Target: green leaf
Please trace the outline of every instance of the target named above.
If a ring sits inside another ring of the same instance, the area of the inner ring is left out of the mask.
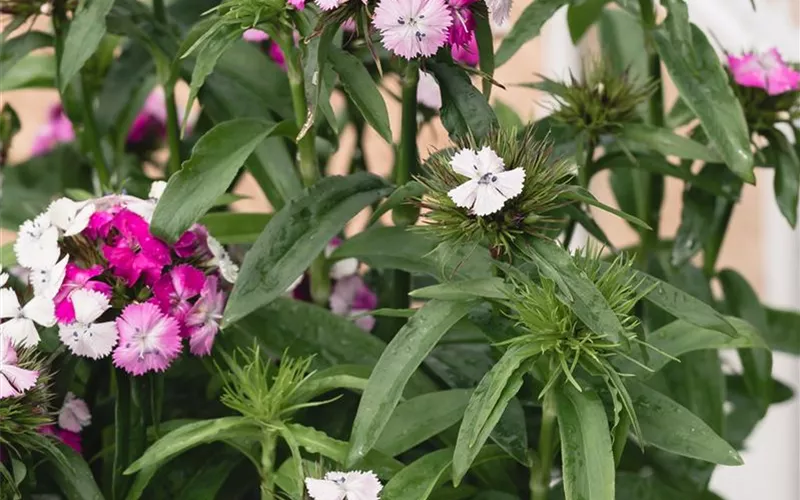
[[[654,305],[678,318],[698,326],[723,333],[734,337],[738,335],[736,330],[730,321],[708,304],[679,289],[644,272],[631,268],[628,272],[629,277],[633,278],[634,283],[639,283],[637,288],[640,293],[646,293],[643,298]]]
[[[717,211],[717,197],[700,188],[690,185],[683,193],[683,202],[681,214],[681,221],[672,246],[671,257],[671,264],[675,266],[681,266],[687,262],[702,249],[705,244],[712,238],[713,234],[710,230],[724,214]],[[714,183],[719,177],[712,165],[706,165],[700,172],[697,177]],[[725,169],[720,164],[716,166]]]
[[[598,289],[575,264],[569,252],[557,245],[547,241],[536,239],[532,239],[524,251],[537,266],[542,275],[554,281],[559,287],[561,291],[560,298],[581,320],[589,329],[613,342],[627,342],[626,332],[620,323],[619,319]]]
[[[96,50],[106,32],[106,15],[110,12],[115,0],[81,0],[74,14],[63,44],[63,52],[60,59],[59,78],[59,84],[62,94],[66,89],[66,87]]]
[[[298,136],[298,140],[314,125],[318,111],[321,107],[326,118],[331,124],[332,128],[336,131],[335,122],[328,115],[333,113],[329,110],[330,89],[326,88],[324,75],[329,51],[339,26],[334,23],[327,23],[319,36],[312,37],[308,42],[306,51],[305,64],[303,69],[304,73],[305,91],[309,112]]]
[[[174,242],[200,218],[230,186],[238,171],[260,142],[272,134],[284,134],[293,125],[285,123],[277,125],[267,121],[248,118],[241,118],[217,125],[198,140],[192,151],[192,156],[184,162],[180,171],[171,177],[165,190],[156,207],[151,224],[153,233],[169,242]]]
[[[654,474],[646,474],[632,472],[618,471],[616,477],[616,500],[674,500],[682,496],[680,491],[675,489],[659,479],[658,475]]]
[[[202,217],[199,222],[207,228],[210,234],[223,244],[247,244],[255,242],[259,235],[271,218],[272,214],[260,213],[251,213],[220,212],[216,213],[209,213]]]
[[[60,442],[43,448],[48,460],[46,468],[51,471],[48,475],[55,481],[66,500],[103,500],[103,496],[88,465],[81,456],[68,446]]]
[[[564,384],[553,388],[556,396],[556,406],[561,445],[561,453],[563,468],[563,480],[566,500],[615,500],[615,466],[606,414],[601,400],[593,390],[587,389],[580,392],[570,384]]]
[[[423,306],[400,330],[385,349],[372,372],[366,389],[361,399],[351,435],[351,446],[347,463],[351,465],[363,457],[377,442],[399,401],[403,391],[409,379],[445,333],[459,320],[466,315],[474,304],[470,302],[430,301]]]
[[[54,54],[31,54],[21,59],[9,72],[0,73],[0,91],[4,92],[28,88],[50,88],[55,87],[56,60]]]
[[[365,389],[371,371],[371,367],[366,365],[344,364],[338,364],[326,369],[316,372],[309,376],[307,381],[301,386],[293,400],[305,402],[315,398],[332,390],[344,388],[360,393]]]
[[[742,275],[731,269],[719,271],[718,278],[723,290],[726,304],[729,312],[745,320],[755,327],[756,332],[768,332],[769,324],[765,308],[761,305],[758,296]],[[772,376],[772,353],[767,349],[740,349],[738,353],[743,369],[744,380],[748,390],[762,405],[762,409],[766,411],[772,400],[773,381]]]
[[[515,110],[506,104],[499,100],[495,100],[493,107],[499,123],[500,128],[507,129],[522,129],[524,125],[522,120]]]
[[[337,48],[331,47],[328,52],[328,58],[341,81],[344,90],[369,124],[391,145],[393,141],[387,109],[384,100],[371,76],[360,60],[351,54]]]
[[[494,52],[494,42],[488,13],[485,11],[474,13],[475,21],[475,35],[478,49],[479,65],[481,72],[487,76],[482,79],[483,84],[482,89],[484,95],[488,101],[490,97],[493,85],[492,81],[494,74],[495,67]]]
[[[486,96],[482,94],[473,86],[469,77],[465,71],[455,66],[444,63],[429,61],[427,66],[433,73],[440,87],[442,99],[441,120],[451,137],[459,137],[470,135],[477,140],[484,138],[493,128],[497,127],[497,120],[492,109],[489,105]]]
[[[396,456],[441,433],[458,423],[461,419],[470,397],[471,391],[464,389],[453,389],[424,394],[405,401],[397,406],[375,445],[376,449],[390,456]]]
[[[503,41],[497,51],[495,57],[497,67],[502,66],[527,42],[538,36],[545,23],[562,7],[570,3],[570,0],[536,0],[527,6],[515,23],[513,25],[510,32],[504,37]]]
[[[53,42],[53,35],[38,31],[29,31],[2,42],[2,52],[0,52],[0,75],[4,75],[31,52],[36,49],[51,46]]]
[[[601,14],[605,5],[612,0],[573,0],[570,4],[567,13],[567,20],[570,33],[573,43],[577,44],[589,28],[597,21]]]
[[[742,459],[736,451],[718,435],[700,418],[687,409],[665,395],[631,378],[625,385],[631,397],[641,427],[645,445],[653,446],[672,453],[713,463],[732,466],[742,465]]]
[[[645,363],[636,351],[632,352],[631,356],[647,366],[649,370],[636,365],[628,361],[620,361],[615,363],[622,372],[643,376],[659,370],[672,360],[656,351],[660,351],[676,358],[683,354],[699,350],[739,348],[759,348],[763,349],[767,347],[765,342],[754,328],[747,322],[735,317],[726,317],[727,322],[734,330],[733,335],[722,333],[717,330],[701,327],[681,320],[677,320],[648,334],[647,343],[653,347],[656,352],[649,352],[649,360]]]
[[[539,352],[536,345],[521,347],[511,347],[481,380],[470,398],[461,424],[453,457],[453,484],[459,485],[494,429],[510,402],[521,388],[524,374],[529,370],[526,361]]]
[[[663,155],[673,155],[681,158],[706,161],[707,162],[719,162],[721,159],[718,154],[702,144],[685,137],[678,135],[667,129],[644,124],[635,124],[631,123],[624,126],[616,135],[625,142],[628,141],[645,146]]]
[[[655,30],[653,34],[656,48],[682,98],[699,119],[708,136],[730,169],[746,182],[754,183],[753,163],[748,130],[743,111],[728,82],[728,78],[715,51],[701,30],[689,24],[687,8],[683,0],[670,0],[667,4],[669,14],[662,28]]]
[[[492,261],[486,250],[476,247],[449,247],[440,244],[433,238],[420,232],[402,227],[382,227],[374,226],[344,241],[331,256],[332,260],[354,257],[373,268],[382,269],[400,269],[410,272],[427,274],[444,281],[456,278],[475,278],[491,276]]]
[[[371,226],[377,222],[383,214],[402,205],[409,199],[415,199],[421,197],[425,192],[425,186],[416,181],[411,181],[398,187],[389,195],[385,201],[378,206],[370,217],[367,225]]]
[[[124,474],[132,474],[148,467],[157,466],[190,449],[203,444],[235,438],[259,436],[261,432],[260,428],[249,420],[243,417],[223,417],[217,419],[201,421],[184,425],[170,432],[151,445],[140,458],[128,467]]]
[[[602,47],[602,54],[604,61],[608,61],[618,76],[626,75],[634,82],[643,82],[649,78],[648,71],[648,56],[647,51],[640,49],[646,45],[645,34],[640,20],[623,9],[604,9],[601,14],[598,25],[599,36]],[[640,106],[646,112],[647,102]]]
[[[775,167],[774,188],[776,201],[781,212],[791,226],[795,227],[797,223],[797,215],[800,193],[800,162],[796,148],[792,146],[782,132],[775,130],[768,137],[773,148],[769,148],[772,152]]]
[[[685,102],[682,98],[678,98],[667,115],[666,122],[667,127],[672,129],[681,127],[687,124],[696,118],[696,116],[692,110]]]
[[[650,226],[639,218],[622,211],[616,209],[601,202],[595,198],[593,194],[584,188],[574,185],[572,190],[568,191],[563,194],[564,198],[582,202],[591,205],[618,216],[626,221],[639,228],[647,230],[651,230]]]
[[[360,210],[388,194],[389,188],[382,178],[363,172],[344,177],[336,176],[324,178],[306,191],[304,195],[292,200],[274,215],[254,245],[245,257],[239,277],[230,296],[225,312],[224,323],[226,327],[282,295],[295,279],[303,273],[316,256],[322,252],[330,239],[336,235]]]
[[[503,279],[499,278],[481,278],[479,279],[460,281],[429,286],[412,291],[409,295],[414,298],[448,300],[467,300],[477,298],[483,298],[499,300],[505,300],[513,293],[510,287],[506,285]]]
[[[800,355],[800,312],[796,311],[787,311],[775,309],[767,309],[767,314],[769,325],[768,331],[761,332],[771,349],[796,355]]]

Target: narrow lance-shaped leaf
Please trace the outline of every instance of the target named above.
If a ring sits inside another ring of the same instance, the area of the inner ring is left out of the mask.
[[[169,241],[174,241],[204,214],[229,187],[236,174],[253,151],[264,139],[273,134],[285,134],[293,128],[291,124],[276,125],[267,121],[249,118],[242,118],[217,125],[202,137],[193,148],[192,156],[184,162],[180,171],[171,177],[165,190],[155,209],[152,222],[153,233]]]
[[[403,327],[387,346],[372,373],[365,391],[361,399],[351,434],[351,447],[348,457],[347,463],[352,465],[373,448],[390,418],[402,395],[404,389],[410,378],[445,333],[474,306],[473,302],[430,301],[423,306]]]
[[[220,213],[209,213],[200,219],[200,223],[204,225],[212,236],[218,240],[221,244],[247,244],[255,242],[258,237],[270,219],[272,214],[260,213],[244,213],[222,212]]]
[[[415,298],[449,300],[466,300],[476,298],[481,298],[501,300],[507,299],[514,291],[500,278],[492,277],[494,278],[484,278],[446,283],[431,286],[418,289],[411,292],[410,296]]]
[[[770,150],[775,169],[774,190],[776,201],[781,212],[791,226],[795,228],[797,221],[797,213],[800,197],[800,160],[798,156],[799,146],[790,144],[781,131],[774,130],[768,137],[772,146]],[[798,129],[795,129],[795,134],[798,138]]]
[[[43,469],[51,471],[47,475],[54,480],[66,500],[103,500],[104,498],[95,480],[91,470],[81,455],[68,446],[60,442],[44,447],[43,451],[48,460]]]
[[[336,235],[359,211],[387,194],[390,189],[382,178],[366,173],[358,173],[347,177],[336,176],[324,178],[306,191],[304,195],[292,200],[275,214],[245,257],[238,280],[230,296],[225,313],[224,323],[226,327],[282,295],[295,279],[305,271],[316,256],[322,252],[330,239]]]
[[[711,150],[706,146],[691,139],[676,134],[670,130],[643,124],[627,124],[616,134],[621,139],[646,146],[663,155],[672,155],[682,158],[698,160],[709,162],[718,162],[722,159],[716,152]]]
[[[562,7],[570,3],[570,0],[537,0],[528,5],[519,18],[513,25],[511,31],[504,37],[503,41],[497,51],[495,59],[497,67],[504,64],[527,42],[538,36],[545,23]]]
[[[401,205],[409,199],[421,197],[425,192],[425,187],[420,183],[416,181],[411,181],[398,187],[388,196],[386,200],[377,207],[371,216],[367,225],[370,226],[378,222],[382,215],[391,210]]]
[[[486,136],[491,130],[497,126],[497,120],[492,109],[489,105],[486,97],[474,87],[465,71],[453,65],[431,61],[427,65],[433,73],[440,87],[442,97],[441,120],[452,138],[470,134],[478,140]]]
[[[601,400],[593,390],[585,389],[581,393],[570,384],[564,384],[552,389],[556,392],[556,406],[561,445],[561,453],[563,468],[563,481],[566,500],[615,500],[614,461],[606,413]]]
[[[18,62],[34,50],[52,45],[53,41],[52,35],[39,31],[29,31],[10,39],[2,41],[2,52],[0,52],[0,75],[3,75],[13,68]]]
[[[96,50],[106,32],[106,15],[110,12],[115,0],[81,0],[70,24],[68,32],[63,44],[63,52],[60,58],[59,79],[59,85],[62,92]]]
[[[605,5],[612,0],[577,0],[570,3],[567,13],[567,21],[572,41],[577,44],[586,32],[597,20],[602,12]]]
[[[672,453],[723,465],[735,466],[743,463],[739,454],[700,418],[678,403],[661,393],[636,380],[629,380],[626,384],[642,429],[644,444],[656,447]]]
[[[800,355],[800,312],[774,309],[767,309],[767,314],[769,325],[769,330],[763,333],[771,349],[792,354]]]
[[[478,48],[479,64],[480,69],[486,76],[483,80],[482,91],[488,101],[490,97],[493,84],[492,79],[494,74],[495,66],[493,36],[489,21],[488,12],[482,8],[480,12],[475,16],[475,35]]]

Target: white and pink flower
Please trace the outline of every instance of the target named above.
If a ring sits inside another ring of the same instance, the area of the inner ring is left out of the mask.
[[[121,316],[116,320],[116,326],[119,333],[119,347],[114,350],[113,357],[114,365],[134,375],[142,375],[151,371],[161,372],[167,369],[174,359],[179,355],[182,348],[178,321],[172,317],[167,315],[155,304],[147,302],[131,304],[124,309]]]
[[[736,83],[746,87],[762,88],[770,95],[776,95],[791,91],[800,89],[800,73],[785,63],[777,49],[774,48],[762,53],[748,53],[738,57],[730,55],[728,57],[728,65]]]
[[[375,10],[373,24],[381,33],[384,46],[389,50],[406,59],[410,59],[420,56],[433,56],[447,41],[450,28],[453,22],[453,17],[449,6],[442,0],[381,0]]]
[[[19,366],[17,353],[11,338],[0,334],[0,399],[20,396],[30,389],[34,387],[39,376],[39,371],[25,369]]]

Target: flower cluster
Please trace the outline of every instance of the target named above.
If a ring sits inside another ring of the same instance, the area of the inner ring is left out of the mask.
[[[409,59],[420,56],[427,57],[434,55],[441,46],[449,45],[453,59],[473,66],[478,63],[478,53],[475,32],[476,19],[473,9],[477,0],[381,0],[375,10],[373,24],[381,32],[383,43],[387,49],[400,56]],[[500,12],[502,17],[507,17],[511,2],[497,2],[493,14]]]
[[[58,324],[59,338],[73,354],[99,360],[113,352],[113,364],[134,375],[165,370],[183,350],[183,339],[188,339],[191,353],[202,356],[209,353],[218,330],[226,298],[224,282],[233,283],[238,269],[220,244],[200,225],[193,226],[172,246],[151,235],[149,221],[166,183],[156,182],[147,201],[125,195],[112,195],[79,203],[65,198],[54,201],[46,212],[22,224],[14,247],[18,264],[27,270],[33,296],[23,307],[10,287],[1,289],[2,299],[0,334],[18,346],[33,347],[40,341],[35,324],[46,327]]]
[[[377,500],[383,487],[377,476],[371,471],[353,471],[349,472],[327,472],[323,479],[306,478],[305,483],[310,497],[314,500]]]

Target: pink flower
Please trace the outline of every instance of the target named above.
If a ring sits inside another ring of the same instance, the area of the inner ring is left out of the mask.
[[[219,329],[219,323],[221,319],[225,303],[225,296],[218,286],[218,279],[214,276],[209,276],[206,280],[198,300],[185,316],[185,323],[187,330],[192,354],[202,356],[210,353],[214,339]]]
[[[82,441],[79,433],[74,432],[59,428],[52,424],[50,425],[43,426],[38,429],[41,434],[51,435],[58,439],[71,448],[80,455],[82,452]]]
[[[293,7],[297,10],[304,10],[305,6],[305,0],[287,0],[287,3]]]
[[[133,286],[143,273],[147,283],[153,284],[160,276],[162,268],[172,262],[168,246],[151,235],[147,222],[140,216],[124,208],[113,218],[112,225],[115,232],[111,237],[111,244],[103,247],[103,253],[115,275],[125,279],[129,286]]]
[[[476,38],[474,32],[473,32],[468,42],[464,45],[453,45],[451,49],[451,54],[454,60],[470,66],[476,66],[479,61],[479,56]]]
[[[139,303],[129,305],[124,309],[121,316],[115,321],[120,337],[119,344],[113,354],[114,365],[134,375],[140,375],[152,371],[164,371],[179,354],[182,348],[178,322],[173,318],[162,313],[158,306],[152,303]]]
[[[358,275],[354,275],[338,280],[334,285],[329,301],[331,311],[335,314],[343,316],[354,316],[375,309],[378,304],[377,296],[367,287],[362,278]],[[366,331],[371,331],[375,323],[374,317],[370,316],[363,316],[356,319],[355,322],[359,327]]]
[[[88,269],[83,269],[72,263],[68,263],[66,269],[65,278],[59,290],[54,299],[55,305],[55,314],[58,321],[63,324],[67,324],[75,321],[75,313],[72,301],[71,296],[74,291],[83,289],[88,290],[93,290],[101,293],[110,298],[112,290],[110,284],[91,280],[103,274],[104,269],[102,265],[95,265]]]
[[[448,32],[448,43],[455,45],[464,45],[469,43],[471,38],[474,37],[475,23],[475,19],[473,14],[469,7],[476,0],[447,0],[452,14],[453,20]]]
[[[268,40],[269,38],[268,34],[262,30],[251,28],[244,32],[242,36],[244,40],[248,42],[259,43]]]
[[[180,237],[177,242],[173,245],[173,249],[178,257],[186,259],[196,257],[204,260],[211,259],[212,255],[207,243],[208,239],[208,233],[205,227],[198,224],[195,224]]]
[[[373,24],[381,33],[384,46],[389,50],[402,57],[409,59],[419,56],[432,56],[447,41],[448,29],[452,23],[452,16],[448,7],[443,0],[381,0],[375,10]]]
[[[274,43],[270,43],[267,52],[268,57],[285,71],[286,69],[285,56],[278,44]]]
[[[182,264],[174,268],[168,273],[161,276],[153,287],[153,293],[162,310],[176,319],[181,324],[192,306],[189,300],[200,294],[206,281],[204,273],[188,264]]]
[[[75,138],[75,132],[72,124],[63,111],[63,107],[58,103],[50,109],[48,122],[38,131],[34,140],[31,152],[31,156],[37,156],[45,154],[52,150],[60,143],[72,142]]]
[[[39,375],[38,371],[23,369],[17,365],[18,361],[17,353],[10,337],[6,336],[0,336],[0,399],[11,397],[17,397],[22,395],[28,390],[34,387]]]
[[[773,48],[766,52],[759,54],[749,53],[738,57],[728,55],[728,65],[736,83],[746,87],[753,87],[765,89],[769,95],[776,95],[790,91],[800,89],[800,72],[796,71],[785,63],[777,49]]]
[[[84,400],[75,396],[73,392],[68,392],[58,415],[58,424],[60,428],[73,433],[79,433],[85,427],[91,424],[91,414],[87,404]]]
[[[165,96],[162,88],[158,87],[149,94],[141,110],[135,118],[128,133],[127,140],[128,145],[135,145],[141,143],[151,143],[160,141],[165,137],[166,133],[167,112]]]
[[[116,214],[123,208],[119,207],[112,207],[114,208],[104,211],[98,211],[92,214],[90,218],[89,223],[83,232],[88,237],[91,239],[95,239],[106,238],[112,228],[112,223]]]

